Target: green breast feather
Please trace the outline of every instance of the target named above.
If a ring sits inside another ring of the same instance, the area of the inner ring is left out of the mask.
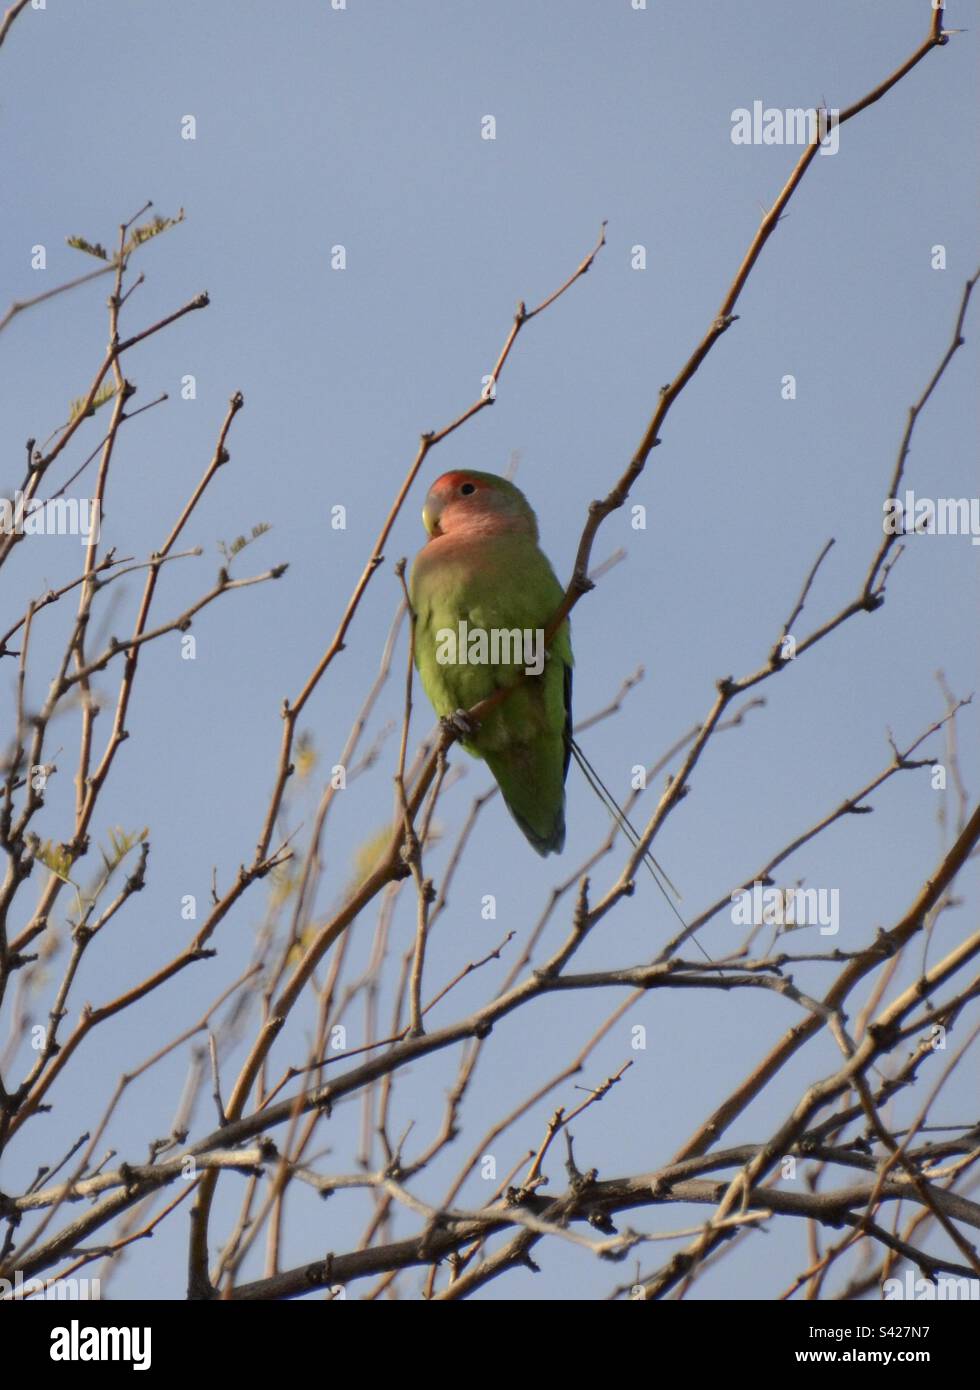
[[[416,615],[415,660],[424,689],[437,713],[443,717],[471,707],[502,686],[519,685],[463,744],[467,751],[487,762],[518,825],[538,853],[560,852],[564,842],[564,783],[569,754],[572,655],[569,626],[566,620],[545,654],[542,635],[558,608],[564,592],[544,554],[528,536],[500,536],[425,547],[413,568],[410,593]],[[503,659],[516,653],[514,638],[501,638],[495,651],[491,636],[516,630],[536,634],[537,657],[544,656],[542,673],[525,678],[525,658],[534,652],[533,644],[516,662]],[[486,650],[480,651],[479,632],[486,634]],[[455,653],[447,633],[455,634]]]

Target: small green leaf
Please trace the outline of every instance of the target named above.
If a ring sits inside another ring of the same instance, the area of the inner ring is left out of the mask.
[[[239,535],[231,544],[222,541],[218,541],[218,548],[227,563],[233,558],[249,545],[271,529],[270,525],[266,523],[258,523],[251,528],[250,536]]]
[[[127,254],[139,246],[182,222],[186,214],[182,207],[175,217],[155,216],[152,221],[133,230],[124,249]]]
[[[97,392],[90,406],[84,412],[86,416],[93,416],[100,407],[115,396],[116,390],[115,385],[107,385]],[[87,397],[79,397],[71,401],[69,411],[69,423],[73,423],[83,412]]]
[[[77,887],[69,875],[73,862],[72,855],[65,845],[48,840],[42,843],[36,850],[35,858],[57,877],[67,884]]]
[[[111,851],[111,855],[103,851],[103,855],[107,868],[111,871],[118,866],[135,845],[143,841],[148,836],[148,826],[137,832],[125,833],[121,827],[117,827],[108,829],[108,838]]]
[[[92,243],[82,236],[70,236],[66,238],[68,245],[104,261],[109,261],[109,255],[105,248],[99,243]]]

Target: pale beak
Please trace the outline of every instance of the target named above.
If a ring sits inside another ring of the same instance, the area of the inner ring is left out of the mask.
[[[422,510],[422,516],[424,527],[431,538],[441,534],[439,522],[441,511],[441,504],[431,497],[426,500]]]

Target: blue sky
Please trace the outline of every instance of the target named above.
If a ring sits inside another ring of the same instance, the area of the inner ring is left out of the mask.
[[[158,617],[178,613],[214,580],[219,544],[262,522],[272,529],[235,562],[242,575],[288,560],[287,577],[217,603],[195,623],[196,661],[181,661],[177,634],[145,650],[129,728],[96,829],[151,827],[150,882],[107,949],[82,972],[76,1002],[108,998],[171,956],[186,937],[181,895],[207,896],[213,864],[224,883],[251,854],[272,780],[283,697],[297,692],[331,636],[423,430],[442,426],[474,399],[502,344],[517,300],[538,303],[576,266],[607,219],[607,243],[590,274],[520,335],[493,405],[430,455],[339,658],[304,714],[327,771],[371,682],[399,594],[393,561],[420,548],[423,491],[446,468],[517,469],[558,576],[568,578],[589,500],[608,491],[637,446],[658,395],[707,328],[760,220],[790,172],[794,149],[732,145],[731,112],[740,107],[847,106],[888,74],[927,33],[926,0],[660,4],[446,0],[328,3],[50,3],[20,17],[4,46],[0,129],[5,167],[0,310],[91,267],[64,239],[73,233],[106,243],[145,200],[186,222],[146,248],[125,324],[133,332],[207,289],[212,305],[138,348],[126,365],[141,405],[167,390],[171,399],[125,427],[105,512],[103,540],[142,555],[160,543],[207,462],[230,393],[245,393],[224,468],[187,531],[206,556],[170,567],[161,583]],[[944,352],[976,253],[968,92],[976,62],[976,6],[952,3],[946,23],[967,29],[842,131],[839,152],[816,159],[739,300],[739,316],[673,409],[633,499],[648,509],[642,532],[622,510],[602,527],[593,558],[628,551],[574,613],[577,716],[602,708],[639,664],[646,674],[620,712],[583,740],[605,779],[622,792],[634,763],[649,763],[709,710],[716,679],[763,662],[818,551],[836,537],[801,620],[806,633],[856,593],[881,533],[882,504],[906,413]],[[935,671],[961,696],[976,687],[976,557],[969,537],[911,537],[879,613],[859,616],[764,688],[767,706],[713,745],[655,847],[694,915],[888,763],[887,730],[907,743],[944,712]],[[794,1019],[783,998],[657,993],[598,1048],[581,1083],[593,1086],[631,1057],[629,1078],[575,1127],[580,1161],[612,1176],[661,1164]],[[525,937],[551,892],[600,839],[606,815],[572,769],[563,860],[539,861],[496,800],[487,807],[429,956],[434,987],[514,930]],[[901,914],[941,853],[937,797],[923,772],[889,782],[870,816],[844,822],[790,862],[787,877],[840,889],[842,949],[855,949]],[[18,485],[26,437],[44,439],[87,385],[105,347],[104,280],[18,317],[3,334],[2,495]],[[65,1149],[127,1065],[193,1022],[249,958],[264,909],[259,888],[227,924],[218,960],[190,973],[86,1045],[83,1086],[56,1089],[46,1152],[13,1152],[4,1190]],[[468,1103],[468,1142],[560,1066],[620,1000],[615,992],[547,1001],[501,1024]],[[962,349],[917,427],[906,482],[925,497],[975,496],[976,305]],[[357,850],[390,814],[397,739],[388,738],[377,769],[351,787],[330,827],[320,912],[340,896]],[[780,1232],[739,1252],[705,1277],[692,1296],[771,1297],[807,1262],[802,1231]],[[582,969],[643,961],[673,930],[649,881],[589,939]],[[481,1297],[602,1297],[619,1275],[577,1250],[551,1248],[540,1280],[519,1271]],[[110,1134],[119,1153],[138,1158],[177,1108],[187,1052],[137,1086]],[[186,1217],[126,1257],[112,1287],[117,1295],[182,1297]],[[48,540],[20,548],[4,574],[4,615],[79,570],[78,542]],[[829,1041],[809,1048],[731,1132],[732,1141],[764,1138],[806,1085],[837,1064]],[[289,1211],[283,1263],[350,1247],[360,1228],[338,1201]],[[456,1059],[415,1067],[398,1092],[398,1114],[430,1132]],[[465,773],[440,810],[447,837],[430,858],[438,880],[453,832],[490,775],[456,753]],[[540,1105],[499,1158],[504,1169],[539,1142],[551,1109],[579,1098],[567,1088]],[[444,1022],[488,996],[504,965],[446,1001]],[[369,733],[400,716],[402,649]],[[959,749],[969,784],[978,749],[975,711],[964,712]],[[959,1119],[974,1090],[961,1074],[944,1093],[943,1119]],[[415,906],[404,892],[393,923],[395,956],[410,942]],[[314,1015],[307,1009],[277,1055],[282,1066],[302,1051]],[[329,1139],[341,1167],[358,1120],[348,1107]],[[35,697],[60,630],[54,619],[38,636]],[[59,483],[99,440],[93,421],[65,457]],[[965,932],[976,871],[941,932]],[[420,1188],[436,1199],[461,1158],[454,1153]],[[240,1190],[233,1184],[217,1205],[216,1230],[227,1228]],[[686,1224],[690,1211],[647,1212],[649,1229]],[[647,1053],[629,1051],[629,1022],[647,1026]],[[713,954],[732,944],[723,921],[705,935]],[[112,620],[122,629],[139,593],[132,584]],[[355,951],[368,951],[376,913],[359,923]],[[594,875],[599,889],[618,873],[620,849]],[[484,894],[497,896],[497,921],[480,918]],[[179,398],[184,375],[197,378],[196,400]],[[47,247],[47,270],[30,268],[35,245]],[[330,528],[335,505],[347,508],[347,530]],[[420,697],[412,735],[432,722]],[[796,376],[796,400],[781,399],[784,375]],[[330,269],[335,245],[346,248],[346,270]]]

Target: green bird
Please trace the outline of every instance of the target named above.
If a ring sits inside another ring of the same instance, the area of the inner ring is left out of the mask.
[[[543,636],[561,603],[564,591],[539,545],[536,515],[519,488],[498,475],[470,470],[444,473],[430,488],[421,514],[430,539],[414,560],[409,593],[416,618],[414,659],[424,688],[439,717],[449,718],[470,708],[502,687],[518,686],[488,714],[479,727],[460,739],[465,750],[487,763],[517,824],[538,854],[560,853],[565,839],[565,781],[571,750],[572,654],[569,623],[566,618],[546,651]]]

